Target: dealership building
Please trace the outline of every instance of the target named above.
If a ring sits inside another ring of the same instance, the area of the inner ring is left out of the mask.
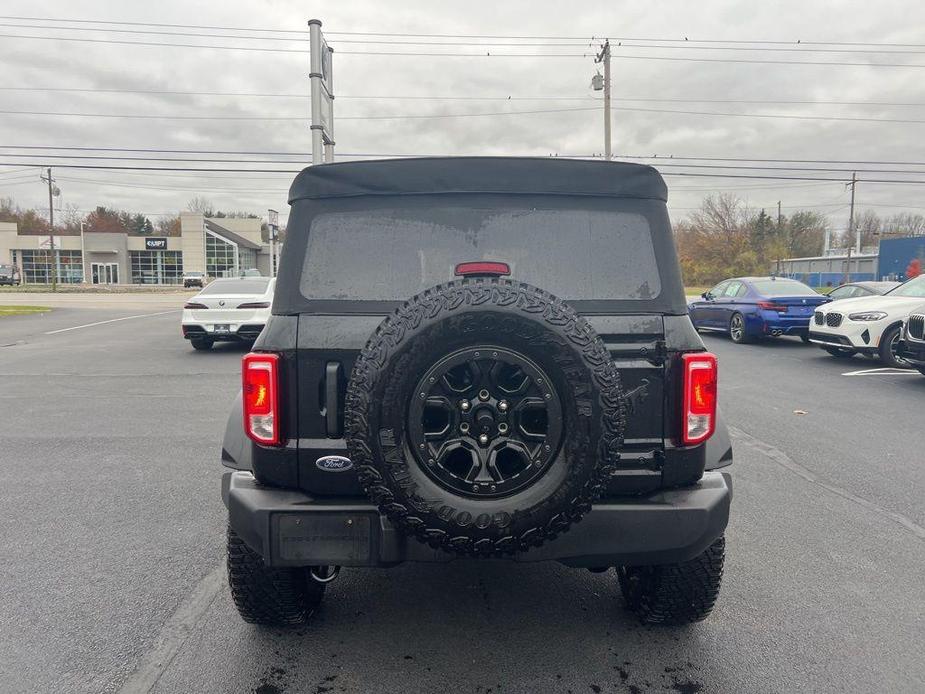
[[[261,239],[261,219],[239,218],[212,218],[193,213],[180,213],[180,236],[137,235],[89,232],[53,236],[54,252],[51,251],[52,239],[48,236],[21,234],[15,223],[0,222],[0,264],[12,264],[17,267],[22,283],[51,283],[53,262],[57,265],[57,280],[62,283],[115,284],[147,284],[162,285],[181,284],[184,272],[201,271],[211,278],[238,276],[247,270],[257,269],[264,275],[270,275],[270,246]]]
[[[862,249],[849,255],[847,249],[831,249],[822,256],[783,259],[770,267],[773,274],[799,280],[813,287],[836,286],[846,281],[902,280],[906,278],[907,270],[916,259],[920,267],[925,267],[925,236],[913,236],[904,238],[882,239],[878,246]]]

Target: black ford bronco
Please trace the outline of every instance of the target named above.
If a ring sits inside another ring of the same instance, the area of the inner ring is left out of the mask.
[[[635,164],[531,158],[430,158],[329,164],[308,168],[295,179],[289,195],[292,210],[270,320],[243,365],[243,388],[228,423],[223,448],[223,499],[228,511],[228,573],[233,599],[243,619],[260,624],[295,624],[309,617],[341,567],[389,567],[406,561],[439,562],[465,556],[531,562],[549,560],[602,572],[614,567],[627,606],[648,623],[682,624],[706,618],[719,594],[731,493],[730,475],[716,471],[732,462],[730,440],[716,408],[717,367],[689,320],[666,206],[667,188],[655,169]]]

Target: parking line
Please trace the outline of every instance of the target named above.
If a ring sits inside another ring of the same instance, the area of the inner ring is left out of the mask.
[[[172,309],[172,310],[154,313],[142,314],[112,319],[81,325],[45,332],[44,335],[51,335],[80,329],[92,327],[105,324],[133,319],[163,315],[180,311],[180,309]]]
[[[843,376],[856,376],[879,375],[887,376],[896,375],[909,375],[920,376],[918,371],[903,369],[899,369],[892,367],[882,367],[870,369],[860,370],[842,373]]]
[[[886,517],[912,533],[921,540],[925,540],[925,527],[919,525],[910,518],[899,513],[884,508],[843,488],[826,482],[815,473],[795,461],[782,450],[734,426],[729,426],[729,433],[734,442],[739,442],[759,452],[774,462],[805,480],[866,509]]]

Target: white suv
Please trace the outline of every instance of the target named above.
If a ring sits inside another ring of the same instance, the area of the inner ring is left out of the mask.
[[[910,280],[883,295],[844,299],[825,304],[816,309],[810,325],[809,340],[836,357],[850,357],[858,353],[876,356],[887,366],[903,368],[908,366],[895,352],[900,338],[903,322],[914,309],[920,306],[925,298],[925,275]]]

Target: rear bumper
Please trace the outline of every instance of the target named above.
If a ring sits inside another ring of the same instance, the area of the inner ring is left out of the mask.
[[[225,472],[222,482],[222,496],[229,513],[229,522],[237,534],[271,566],[339,565],[344,566],[390,566],[405,562],[443,562],[456,558],[403,535],[366,499],[321,500],[295,490],[266,487],[258,484],[250,472]],[[708,471],[698,483],[690,487],[662,491],[645,497],[600,501],[578,525],[543,546],[511,557],[516,561],[525,562],[552,560],[579,567],[656,564],[684,561],[699,554],[724,532],[728,520],[732,491],[730,474]]]
[[[771,311],[761,311],[756,314],[746,318],[746,327],[751,334],[765,336],[790,335],[794,336],[807,334],[810,318],[806,316],[787,316]]]
[[[250,324],[236,325],[232,324],[229,332],[215,333],[213,325],[198,324],[190,325],[185,324],[181,326],[183,337],[186,339],[192,339],[196,338],[203,339],[207,338],[216,341],[255,341],[264,327],[262,324]]]

